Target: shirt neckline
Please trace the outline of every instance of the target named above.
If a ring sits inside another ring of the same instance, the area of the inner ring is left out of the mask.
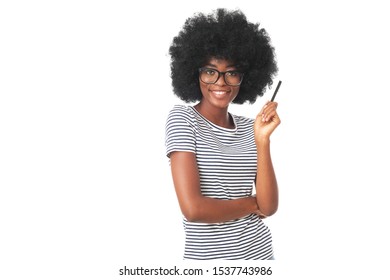
[[[237,130],[237,124],[235,116],[229,112],[227,113],[230,115],[232,119],[234,124],[234,128],[227,128],[217,125],[209,120],[205,117],[199,112],[198,112],[194,106],[189,106],[198,116],[212,127],[222,131],[233,133],[235,133]]]

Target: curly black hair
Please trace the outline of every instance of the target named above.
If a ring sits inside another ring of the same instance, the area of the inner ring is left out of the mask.
[[[240,10],[228,11],[224,9],[218,9],[209,14],[198,13],[187,19],[182,29],[174,39],[169,49],[169,53],[171,57],[171,74],[173,90],[176,95],[186,102],[200,101],[202,97],[200,89],[198,69],[204,66],[210,58],[226,59],[233,62],[245,75],[238,94],[233,103],[241,104],[245,102],[254,103],[258,97],[263,95],[268,84],[269,88],[273,83],[272,79],[278,70],[276,62],[274,49],[270,42],[270,38],[264,28],[259,29],[259,23],[254,24],[247,21],[246,17]]]

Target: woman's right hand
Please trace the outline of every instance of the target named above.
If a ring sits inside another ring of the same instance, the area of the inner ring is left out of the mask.
[[[254,198],[257,208],[253,213],[254,214],[255,214],[261,218],[262,219],[266,218],[267,216],[261,212],[257,204],[257,202],[256,195],[251,196]]]

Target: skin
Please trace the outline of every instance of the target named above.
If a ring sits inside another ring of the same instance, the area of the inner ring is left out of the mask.
[[[280,124],[280,120],[276,112],[277,102],[267,102],[255,119],[254,125],[254,129],[258,160],[257,174],[255,182],[256,188],[256,196],[230,200],[224,200],[211,198],[203,196],[200,189],[200,180],[195,153],[177,151],[170,154],[172,176],[181,211],[188,221],[197,222],[214,223],[223,222],[243,217],[249,214],[255,213],[263,218],[271,215],[276,212],[278,205],[278,189],[270,153],[270,137],[275,128]],[[228,107],[237,95],[239,91],[239,86],[230,86],[226,84],[222,75],[215,84],[206,84],[200,81],[200,88],[203,96],[201,101],[194,107],[201,114],[210,121],[217,125],[227,128],[234,128],[234,124],[228,113]],[[212,58],[205,66],[223,72],[231,70],[236,70],[235,66],[230,61]]]
[[[278,103],[268,101],[263,107],[259,114],[256,117],[254,124],[254,132],[257,151],[257,173],[255,182],[256,190],[256,196],[259,212],[266,216],[271,216],[277,211],[278,205],[278,186],[272,162],[270,150],[270,136],[276,128],[281,122],[279,117],[276,111]]]

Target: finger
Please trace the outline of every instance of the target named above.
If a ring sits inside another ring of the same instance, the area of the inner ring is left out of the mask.
[[[263,120],[265,113],[265,112],[270,110],[269,104],[273,102],[267,101],[264,105],[260,111],[257,115],[256,118],[260,118],[258,119]]]
[[[272,111],[268,113],[269,114],[264,115],[262,120],[264,121],[262,122],[267,122],[274,119],[276,116],[277,118],[277,113],[276,111]]]
[[[262,219],[266,218],[267,216],[260,212],[262,211],[258,210],[257,209],[256,215],[258,216]]]
[[[276,111],[278,104],[279,103],[275,102],[267,101],[257,116],[262,122],[267,122],[271,119],[272,119]]]
[[[267,103],[264,107],[264,112],[266,112],[268,110],[276,110],[278,106],[278,103],[276,102],[271,102]]]
[[[262,112],[262,113],[266,114],[273,110],[276,110],[278,105],[276,102],[270,102],[264,106]]]
[[[267,121],[275,115],[276,113],[277,104],[273,104],[269,106],[267,106],[262,114],[262,117],[263,121]]]
[[[258,115],[262,115],[267,107],[269,106],[267,105],[271,102],[269,101],[267,101],[263,106],[260,111]]]

